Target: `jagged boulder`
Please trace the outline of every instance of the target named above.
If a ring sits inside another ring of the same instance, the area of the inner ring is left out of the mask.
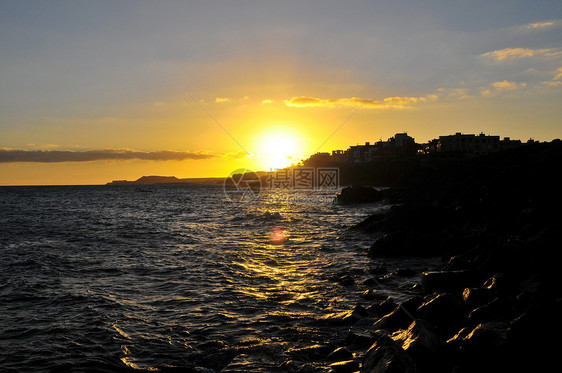
[[[434,371],[439,360],[437,357],[441,349],[442,341],[431,324],[423,320],[417,320],[413,321],[407,329],[398,331],[392,334],[391,338],[395,341],[401,344],[402,348],[411,356],[419,368],[427,368],[428,372],[431,367]]]
[[[446,292],[461,291],[468,287],[474,287],[481,283],[481,278],[479,273],[473,271],[463,270],[456,271],[431,271],[422,273],[421,284],[422,290],[427,294],[435,292]]]
[[[349,187],[343,188],[339,195],[337,195],[336,199],[336,203],[345,205],[349,204],[353,204],[372,203],[381,201],[384,197],[382,193],[374,188],[361,186],[351,186]]]
[[[361,373],[389,373],[393,372],[412,373],[417,372],[415,364],[410,356],[402,347],[400,343],[395,341],[388,336],[381,336],[376,343],[372,345],[365,355],[362,362]]]
[[[450,293],[445,293],[437,294],[438,293],[427,296],[424,298],[424,302],[416,309],[416,316],[428,322],[437,327],[444,328],[450,328],[461,322],[466,316],[465,309],[460,298]]]
[[[436,238],[430,235],[406,231],[394,231],[381,237],[370,246],[368,253],[369,257],[374,258],[401,257],[430,257],[437,256],[442,254],[441,249]]]

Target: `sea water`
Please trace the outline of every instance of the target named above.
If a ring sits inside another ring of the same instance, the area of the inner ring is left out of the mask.
[[[0,371],[22,371],[157,370],[188,367],[201,371],[219,371],[235,358],[243,356],[251,367],[270,371],[287,360],[287,352],[300,347],[333,342],[344,337],[347,330],[321,321],[350,310],[359,302],[370,261],[365,253],[374,238],[348,229],[372,213],[385,208],[384,204],[346,207],[333,204],[334,191],[293,191],[265,190],[250,200],[232,200],[221,185],[129,185],[122,186],[2,187],[0,193]],[[270,242],[273,231],[282,232],[285,242]]]

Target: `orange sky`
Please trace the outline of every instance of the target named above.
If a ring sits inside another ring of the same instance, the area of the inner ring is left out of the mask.
[[[6,45],[0,58],[0,185],[77,184],[102,184],[115,179],[133,180],[145,175],[188,177],[224,176],[239,167],[261,170],[287,165],[315,152],[342,149],[367,141],[384,140],[405,130],[419,142],[456,132],[493,134],[517,139],[549,141],[562,135],[562,99],[562,11],[555,1],[541,9],[515,8],[509,15],[498,11],[502,5],[482,3],[482,7],[459,9],[432,2],[422,6],[356,4],[345,7],[335,3],[320,9],[313,4],[272,3],[212,9],[212,4],[183,5],[167,3],[158,6],[142,1],[133,6],[113,5],[107,9],[74,7],[62,9],[24,9],[15,4],[5,5],[0,28],[0,40]],[[94,160],[75,159],[82,152],[95,152]]]

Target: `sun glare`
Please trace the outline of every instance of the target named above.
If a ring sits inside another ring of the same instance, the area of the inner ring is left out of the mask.
[[[255,153],[259,159],[259,163],[263,170],[267,171],[284,168],[297,163],[301,160],[304,152],[300,136],[287,130],[276,130],[260,134],[256,139],[255,149],[259,150]]]

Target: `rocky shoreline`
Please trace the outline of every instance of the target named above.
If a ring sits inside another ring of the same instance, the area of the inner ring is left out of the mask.
[[[393,206],[370,217],[348,229],[373,234],[373,243],[367,252],[373,263],[361,276],[343,273],[336,280],[345,288],[357,290],[357,280],[361,277],[362,300],[345,314],[329,315],[313,323],[333,329],[334,338],[329,341],[318,339],[318,344],[290,346],[283,342],[255,340],[228,347],[221,344],[197,347],[203,352],[193,356],[193,372],[290,372],[377,373],[406,372],[410,373],[519,372],[550,370],[557,366],[558,335],[562,332],[558,319],[562,312],[562,293],[557,254],[562,226],[560,216],[561,201],[557,171],[562,160],[562,142],[555,141],[501,152],[480,158],[447,164],[424,177],[417,170],[414,182],[378,191],[364,187],[351,187],[343,191],[337,202],[345,204],[385,201]]]
[[[519,149],[457,164],[455,169],[445,169],[440,177],[422,180],[412,187],[383,191],[384,197],[396,205],[384,214],[373,215],[352,228],[380,235],[369,250],[369,257],[379,260],[395,257],[442,257],[441,263],[430,271],[423,272],[410,298],[398,304],[379,294],[384,285],[374,278],[373,288],[363,295],[372,304],[367,307],[358,305],[351,313],[354,322],[343,348],[356,354],[342,353],[342,359],[330,365],[332,372],[417,372],[536,371],[557,365],[556,352],[561,327],[558,319],[562,312],[562,294],[556,254],[560,246],[558,235],[562,232],[559,214],[560,198],[555,175],[562,157],[562,147],[559,140],[529,148]],[[362,332],[354,333],[355,325],[361,325]],[[357,351],[357,344],[362,345],[366,352]]]

